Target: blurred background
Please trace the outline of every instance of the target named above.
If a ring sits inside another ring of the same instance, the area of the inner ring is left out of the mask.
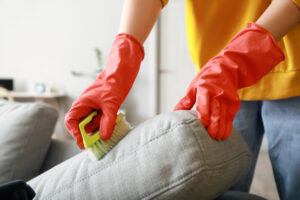
[[[55,129],[55,135],[59,138],[70,138],[63,124],[63,119],[71,104],[89,84],[93,82],[99,71],[104,67],[111,45],[118,30],[122,6],[122,1],[112,0],[31,0],[0,0],[0,80],[13,80],[13,89],[12,94],[17,101],[43,101],[54,105],[60,113],[60,117]],[[127,120],[132,124],[136,125],[159,113],[171,111],[176,104],[184,94],[195,73],[195,68],[190,58],[187,43],[185,19],[185,1],[173,0],[161,13],[158,21],[144,45],[145,51],[145,58],[142,64],[140,72],[135,83],[122,108],[126,113]],[[278,199],[268,158],[266,141],[264,142],[262,156],[258,165],[257,174],[252,192],[274,199]],[[99,58],[99,50],[101,54],[101,62]]]
[[[34,0],[0,0],[0,67],[1,71],[0,79],[12,78],[14,83],[14,91],[18,94],[25,92],[24,96],[37,92],[43,92],[43,84],[53,92],[61,94],[57,99],[62,117],[76,97],[92,82],[97,75],[95,71],[99,66],[95,51],[95,47],[101,50],[103,68],[111,46],[118,29],[123,2],[115,0],[108,1],[100,0],[88,0],[84,1],[76,0],[44,0],[40,1]],[[131,92],[122,107],[126,112],[126,116],[131,123],[137,124],[160,112],[170,111],[184,94],[189,82],[193,78],[195,69],[189,56],[186,38],[185,25],[185,11],[184,2],[176,1],[162,12],[159,23],[155,28],[145,43],[145,57],[139,74]],[[67,131],[60,127],[55,133],[59,136],[65,136]],[[85,76],[73,76],[72,71],[89,74]]]

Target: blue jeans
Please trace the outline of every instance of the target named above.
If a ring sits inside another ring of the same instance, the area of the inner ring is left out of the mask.
[[[248,175],[231,189],[248,192],[251,184],[259,150],[262,142],[263,134],[266,133],[269,145],[268,148],[277,187],[280,199],[289,200],[300,200],[300,97],[289,98],[289,99],[266,101],[243,101],[240,109],[235,118],[233,125],[237,130],[239,130],[248,144],[255,157],[252,167]]]

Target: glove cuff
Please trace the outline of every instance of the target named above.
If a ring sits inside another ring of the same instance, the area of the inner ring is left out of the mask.
[[[140,49],[142,55],[142,59],[141,60],[145,59],[144,58],[145,53],[144,52],[144,48],[142,44],[135,38],[133,38],[135,37],[131,35],[126,33],[119,33],[116,37],[115,39],[117,40],[118,39],[125,38],[136,44]]]
[[[284,54],[276,42],[273,36],[265,29],[253,22],[249,22],[246,27],[241,30],[229,43],[220,53],[218,56],[212,59],[211,63],[214,63],[214,67],[217,63],[227,66],[221,68],[229,68],[227,75],[228,79],[233,81],[235,86],[239,89],[245,87],[255,84],[258,81],[266,74],[270,71],[280,62],[285,58]]]
[[[269,38],[269,40],[273,43],[274,47],[278,52],[279,53],[281,54],[282,58],[281,60],[284,60],[285,58],[285,56],[283,52],[277,43],[275,39],[271,33],[267,30],[254,22],[248,22],[247,26],[246,27],[250,29],[256,30],[266,34]]]

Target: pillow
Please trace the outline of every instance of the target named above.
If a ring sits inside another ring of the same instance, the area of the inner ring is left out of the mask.
[[[0,179],[0,183],[2,183],[17,179],[27,180],[37,175],[48,149],[53,131],[57,118],[57,113],[55,109],[48,104],[38,103],[23,103],[9,102],[4,100],[0,100]]]
[[[251,166],[252,156],[246,144],[238,132],[234,130],[229,138],[224,141],[212,140],[198,119],[188,111],[176,111],[159,115],[137,126],[106,155],[101,161],[91,161],[85,151],[58,165],[28,182],[37,194],[37,199],[154,199],[213,199],[226,191],[247,173]]]

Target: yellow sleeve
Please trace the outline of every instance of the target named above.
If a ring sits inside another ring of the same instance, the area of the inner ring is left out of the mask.
[[[163,7],[168,3],[168,0],[160,0],[162,4],[162,8]],[[300,0],[294,0],[299,2]]]
[[[300,7],[300,0],[293,0],[293,1],[298,7],[299,9]]]

